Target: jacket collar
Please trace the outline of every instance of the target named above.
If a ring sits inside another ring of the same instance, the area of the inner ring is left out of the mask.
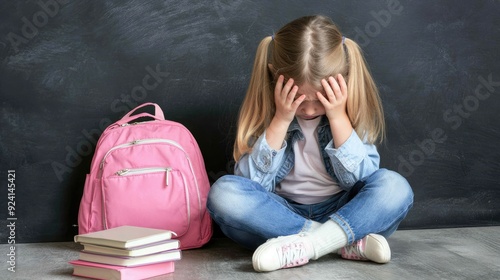
[[[287,131],[289,133],[300,131],[301,133],[300,124],[299,126],[296,116],[291,123]],[[322,115],[324,116],[321,116],[321,120],[318,126],[318,130],[319,130],[326,126],[329,126],[329,123],[327,118],[326,115]]]

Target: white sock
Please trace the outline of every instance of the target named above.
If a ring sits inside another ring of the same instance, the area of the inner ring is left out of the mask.
[[[318,222],[311,220],[311,225],[309,229],[306,231],[310,233],[312,232],[318,228],[322,226],[322,224]]]
[[[330,253],[335,252],[339,249],[347,245],[347,236],[344,231],[337,223],[332,220],[328,220],[327,222],[316,228],[311,231],[308,236],[312,243],[314,250],[314,255],[313,259],[317,259],[325,255]]]

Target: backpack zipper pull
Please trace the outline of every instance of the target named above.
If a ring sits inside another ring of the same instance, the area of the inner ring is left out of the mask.
[[[122,176],[126,174],[131,170],[128,169],[122,169],[124,170],[120,170],[116,172],[116,175]]]
[[[166,170],[166,186],[169,186],[170,173],[172,169],[169,167],[168,167],[164,170]]]

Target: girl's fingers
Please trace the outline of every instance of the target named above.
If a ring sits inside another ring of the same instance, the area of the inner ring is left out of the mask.
[[[284,98],[285,105],[289,105],[293,103],[298,90],[298,86],[294,85],[290,91],[289,91],[287,95],[286,94],[284,91],[283,95],[285,96],[285,100]]]
[[[296,100],[295,98],[295,102],[294,100],[292,104],[292,108],[295,112],[299,106],[305,99],[306,96],[304,95],[299,96]]]
[[[284,76],[282,75],[280,75],[276,83],[275,90],[275,97],[276,99],[281,96],[281,94],[283,86]]]
[[[337,81],[334,77],[330,76],[328,79],[329,83],[333,90],[334,94],[336,98],[337,99],[338,99],[342,98],[342,94],[343,95],[340,87]]]
[[[346,82],[344,78],[341,74],[338,74],[337,77],[338,83],[340,87],[340,89],[342,93],[342,95],[347,96],[347,86]]]
[[[290,94],[290,90],[291,92],[293,85],[294,87],[294,81],[291,77],[285,84],[281,92],[281,94],[283,98],[287,98]]]
[[[317,97],[318,99],[325,107],[330,104],[330,101],[320,92],[316,92]]]
[[[321,83],[325,91],[325,93],[327,98],[326,98],[329,102],[333,102],[337,99],[331,85],[330,84],[328,80],[327,82],[324,78],[323,80],[322,78]]]

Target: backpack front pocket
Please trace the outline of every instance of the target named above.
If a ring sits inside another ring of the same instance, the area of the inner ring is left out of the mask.
[[[190,222],[189,195],[184,175],[178,170],[168,167],[147,167],[145,168],[127,168],[118,170],[114,174],[103,179],[103,219],[105,228],[111,228],[123,225],[129,225],[171,230],[175,232],[180,237],[188,230]]]

